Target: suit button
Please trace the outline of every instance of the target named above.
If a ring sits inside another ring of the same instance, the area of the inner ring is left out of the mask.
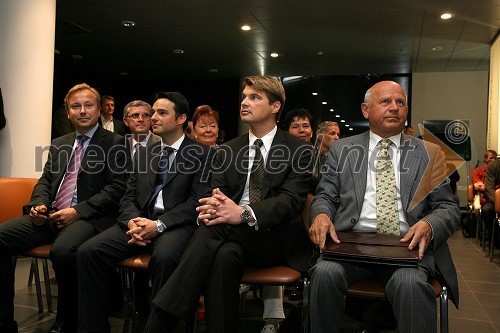
[[[351,224],[356,224],[356,219],[352,218],[351,220]]]

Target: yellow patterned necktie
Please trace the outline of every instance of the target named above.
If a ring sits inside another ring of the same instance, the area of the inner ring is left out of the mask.
[[[379,234],[400,235],[399,214],[398,215],[397,193],[396,182],[393,165],[389,154],[388,149],[391,143],[390,139],[383,139],[379,141],[380,149],[376,156],[377,157],[376,174],[376,204],[377,226],[377,233]]]

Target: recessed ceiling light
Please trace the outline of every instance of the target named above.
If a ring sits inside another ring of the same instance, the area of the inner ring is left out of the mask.
[[[352,129],[354,128],[349,128],[350,131],[354,130]]]
[[[127,20],[125,20],[121,22],[122,26],[127,27],[133,27],[137,24],[133,21]]]
[[[218,72],[218,69],[212,68],[208,70],[210,73],[214,73]]]
[[[78,54],[73,54],[72,57],[74,59],[83,59],[83,56]]]
[[[269,55],[274,58],[275,58],[279,56],[279,54],[275,52],[274,52]]]
[[[349,124],[345,124],[345,127],[349,127],[350,125]]]
[[[323,101],[322,104],[325,105],[328,103],[325,101]]]
[[[441,15],[441,19],[446,20],[451,18],[452,16],[452,14],[450,13],[444,13]]]
[[[183,54],[184,52],[184,50],[180,49],[175,49],[174,48],[173,53],[178,54]]]
[[[59,55],[60,53],[61,52],[57,49],[54,49],[54,53]]]
[[[317,92],[313,92],[312,95],[317,96],[319,94]]]
[[[330,108],[330,112],[334,112],[334,111],[333,107],[331,110]]]
[[[345,120],[342,120],[339,122],[344,123],[345,123]]]
[[[251,30],[251,27],[248,25],[244,25],[240,28],[242,29],[240,30],[247,31]]]
[[[340,118],[340,115],[338,114],[337,113],[336,118]]]
[[[432,46],[431,51],[440,51],[444,48],[439,46],[438,46],[437,47],[433,47]]]

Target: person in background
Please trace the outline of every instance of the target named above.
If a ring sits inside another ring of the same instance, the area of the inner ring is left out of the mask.
[[[414,136],[414,130],[412,126],[409,125],[405,127],[403,131],[403,135],[404,134],[411,136]]]
[[[123,136],[126,134],[125,129],[124,123],[113,117],[115,106],[115,101],[113,97],[108,95],[103,95],[101,99],[100,108],[101,106],[101,115],[99,119],[99,124],[104,128],[110,131]]]
[[[50,331],[51,333],[68,332],[77,332],[78,286],[76,260],[77,250],[82,243],[116,223],[119,203],[124,194],[128,177],[129,159],[122,137],[106,130],[98,125],[100,96],[97,90],[83,83],[71,88],[65,98],[67,116],[77,130],[52,141],[48,158],[42,175],[34,189],[30,200],[24,208],[25,215],[0,224],[0,314],[0,332],[5,333],[17,332],[17,325],[14,319],[14,267],[12,257],[40,245],[53,243],[50,255],[58,286],[58,296],[56,321]]]
[[[482,206],[481,211],[481,215],[483,220],[484,226],[483,230],[486,230],[486,236],[485,234],[487,240],[491,239],[491,233],[494,226],[495,214],[495,193],[496,189],[500,188],[500,159],[496,159],[489,163],[486,169],[486,176],[484,184],[484,191],[487,202]],[[500,232],[496,232],[497,237],[493,240],[495,247],[500,247]]]
[[[461,216],[457,197],[452,194],[445,172],[444,159],[438,146],[401,133],[407,116],[407,96],[401,85],[392,81],[380,81],[367,90],[361,109],[364,117],[369,123],[369,131],[333,142],[311,209],[312,226],[309,230],[311,241],[322,250],[328,237],[335,243],[341,243],[337,232],[357,232],[391,234],[408,243],[409,250],[418,249],[419,262],[417,267],[402,267],[327,260],[321,255],[316,264],[310,271],[310,333],[331,333],[339,331],[344,313],[348,286],[352,283],[373,276],[381,282],[398,324],[398,331],[419,333],[437,332],[437,315],[434,289],[427,280],[439,274],[443,282],[448,287],[450,299],[458,306],[459,297],[457,275],[446,240],[459,228]],[[379,204],[382,198],[388,205]],[[385,164],[377,170],[377,163]],[[386,177],[380,181],[380,172]],[[388,182],[390,186],[382,186]]]
[[[150,104],[141,100],[137,100],[130,102],[124,107],[123,118],[124,124],[129,128],[131,135],[127,137],[126,144],[130,149],[132,159],[139,148],[139,146],[145,147],[148,145],[161,141],[161,138],[151,132],[151,118],[153,114],[153,110],[150,105]]]
[[[318,184],[321,177],[321,169],[326,161],[331,143],[339,139],[340,137],[340,129],[338,123],[331,121],[324,121],[318,125],[316,131],[317,139],[320,143],[318,154],[314,163],[314,167],[312,177],[310,194],[314,195]]]
[[[446,161],[446,154],[444,150],[440,150],[442,155],[445,160],[446,174],[447,174],[449,179],[450,179],[450,186],[452,190],[453,193],[456,194],[457,184],[460,179],[460,175],[457,170],[455,164]]]
[[[196,108],[192,118],[194,134],[194,139],[200,142],[215,148],[217,147],[217,142],[219,130],[219,115],[217,111],[212,109],[209,105],[202,105]]]
[[[485,196],[485,184],[484,184],[486,177],[486,170],[488,165],[497,158],[497,152],[494,150],[487,150],[484,154],[483,165],[477,167],[472,171],[471,176],[472,184],[473,182],[474,192],[478,192],[480,195],[480,200],[482,206],[487,202],[487,198]]]
[[[285,127],[288,133],[301,139],[310,143],[313,133],[311,125],[313,118],[307,109],[301,108],[297,108],[287,112],[285,118]]]

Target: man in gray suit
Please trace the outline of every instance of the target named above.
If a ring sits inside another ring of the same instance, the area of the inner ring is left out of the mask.
[[[437,332],[437,315],[433,288],[428,282],[429,277],[440,276],[449,289],[451,299],[458,307],[458,287],[455,267],[446,241],[459,228],[460,214],[456,196],[452,192],[445,174],[445,165],[438,146],[401,133],[407,116],[407,97],[402,87],[394,81],[382,81],[367,90],[361,109],[364,116],[369,122],[370,130],[362,134],[333,142],[330,148],[328,159],[311,208],[312,225],[309,231],[312,242],[322,249],[327,237],[340,244],[337,231],[366,232],[377,232],[377,209],[381,209],[376,203],[376,171],[374,164],[381,139],[389,139],[388,152],[395,172],[396,190],[393,199],[397,201],[396,224],[399,216],[399,232],[403,242],[409,242],[409,249],[418,248],[419,262],[418,267],[403,268],[323,260],[322,256],[310,271],[311,277],[310,319],[312,332],[338,332],[345,305],[345,300],[348,286],[353,282],[373,276],[385,285],[386,296],[393,308],[400,332]]]
[[[146,148],[146,145],[151,145],[162,140],[160,136],[154,134],[150,131],[151,125],[151,118],[153,114],[153,110],[150,104],[141,100],[135,100],[130,102],[124,107],[123,120],[124,124],[128,127],[132,135],[127,135],[126,145],[130,150],[132,158],[133,158],[136,152],[141,146]]]

